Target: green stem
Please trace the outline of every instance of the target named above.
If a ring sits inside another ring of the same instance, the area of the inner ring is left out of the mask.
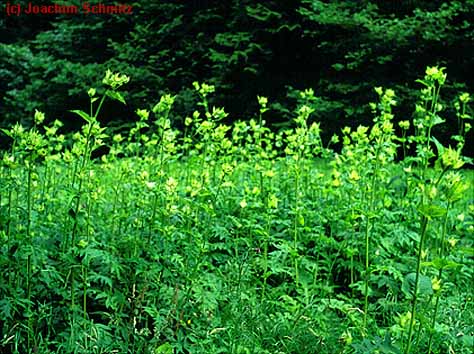
[[[432,343],[436,321],[437,316],[439,307],[440,295],[441,294],[438,294],[436,300],[431,326],[431,331],[428,343],[428,349],[427,354],[431,354]],[[440,269],[438,275],[438,279],[441,280],[443,269]]]
[[[440,238],[439,251],[439,257],[444,260],[445,254],[445,250],[444,243],[447,232],[448,217],[448,213],[451,206],[451,204],[449,201],[446,208],[446,213],[444,217],[443,225],[442,234]],[[428,343],[428,354],[431,353],[432,343],[434,333],[434,329],[436,324],[436,320],[439,308],[440,294],[437,295],[435,306],[431,326],[431,331]],[[443,270],[441,267],[438,274],[438,280],[441,281]]]
[[[27,314],[28,318],[27,339],[27,347],[28,353],[30,352],[31,332],[32,332],[31,323],[31,273],[31,253],[33,248],[31,236],[31,216],[32,210],[31,199],[32,173],[32,169],[31,165],[28,165],[27,178],[27,220],[26,235],[28,242],[29,250],[28,248],[27,265],[27,279],[26,277],[27,285]],[[28,162],[31,164],[31,161]]]
[[[369,242],[370,236],[370,215],[366,217],[365,238],[365,263],[364,286],[364,311],[363,324],[364,332],[367,326],[368,304],[368,299],[369,267],[370,263],[369,258],[369,250],[370,246]]]
[[[368,208],[366,220],[365,231],[365,258],[364,291],[364,306],[363,329],[365,334],[367,326],[368,308],[369,279],[370,277],[369,271],[370,263],[370,230],[372,227],[372,221],[371,223],[373,208],[374,210],[375,189],[377,184],[377,180],[379,169],[379,158],[380,148],[383,142],[383,138],[382,140],[378,142],[375,155],[375,164],[371,182],[371,189],[369,195]]]
[[[72,346],[75,341],[75,319],[76,317],[74,313],[75,311],[75,301],[74,290],[75,276],[75,272],[73,267],[72,266],[70,270],[71,272],[71,287],[70,291],[71,303],[71,328],[70,345]]]
[[[267,275],[268,269],[268,250],[270,235],[270,212],[268,209],[266,213],[267,221],[267,229],[265,235],[263,254],[263,268],[264,266],[263,273],[263,280],[262,295],[262,299],[264,298],[266,289],[268,274]]]
[[[295,280],[295,284],[298,289],[299,282],[299,278],[298,257],[298,235],[299,211],[299,157],[297,162],[296,160],[295,173],[295,201],[294,224],[293,236],[294,246],[293,244],[294,252],[294,258]]]
[[[422,217],[422,222],[420,234],[421,234],[420,239],[418,252],[416,273],[413,298],[412,301],[411,316],[409,328],[407,347],[404,353],[409,354],[411,350],[413,331],[415,321],[416,313],[416,307],[418,295],[418,288],[421,269],[422,252],[424,244],[428,222],[428,218],[425,216]]]
[[[85,172],[86,168],[90,162],[90,157],[92,149],[91,139],[93,127],[106,96],[106,93],[102,97],[98,107],[92,119],[88,124],[87,129],[85,144],[82,154],[82,158],[78,172],[76,169],[73,179],[73,187],[76,176],[78,178],[79,184],[76,193],[76,203],[74,208],[73,219],[74,217],[73,226],[71,232],[71,247],[74,248],[78,231],[80,206],[83,192],[83,188],[84,182],[87,182],[83,175]],[[74,313],[75,309],[75,265],[71,265],[70,269],[71,275],[70,289],[71,305],[72,316],[71,327],[71,343],[74,343],[75,333],[75,317]],[[83,289],[83,315],[85,319],[87,315],[86,312],[87,311],[86,302],[86,289]],[[84,271],[84,265],[81,263],[81,270]],[[91,102],[91,112],[91,116],[93,108]],[[67,243],[64,247],[67,249]]]
[[[158,198],[156,193],[153,194],[152,210],[151,221],[150,219],[148,238],[148,245],[151,246],[151,241],[153,229],[155,221],[157,206],[157,202]]]
[[[84,334],[88,333],[87,332],[87,283],[88,271],[87,267],[83,263],[81,267],[82,268],[83,286],[83,305],[83,318]],[[84,335],[85,345],[86,351],[88,351],[88,335]],[[83,260],[86,261],[86,259]]]
[[[6,236],[7,238],[8,252],[11,252],[12,248],[11,226],[12,212],[13,195],[13,191],[11,185],[10,186],[8,196],[7,218],[6,225]],[[12,280],[11,273],[11,268],[12,262],[8,262],[7,268],[8,280],[9,286],[11,286],[11,278]],[[12,180],[11,174],[12,176],[11,169],[10,172],[10,183]]]

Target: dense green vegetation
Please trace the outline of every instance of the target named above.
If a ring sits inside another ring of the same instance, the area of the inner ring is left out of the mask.
[[[399,104],[395,109],[400,120],[410,118],[417,97],[415,79],[422,76],[426,66],[440,65],[450,69],[450,79],[445,84],[442,104],[450,109],[445,114],[448,124],[436,127],[439,140],[446,143],[455,132],[456,113],[452,108],[458,90],[472,92],[474,71],[473,53],[474,33],[474,0],[447,1],[433,0],[332,0],[328,1],[302,0],[257,1],[253,0],[165,0],[157,1],[139,0],[126,2],[134,7],[134,14],[129,16],[85,15],[12,16],[1,18],[0,35],[3,41],[0,45],[0,98],[0,125],[4,128],[20,120],[27,126],[32,126],[31,112],[37,109],[45,112],[49,120],[61,119],[69,129],[73,129],[72,116],[66,111],[79,102],[87,105],[86,91],[108,67],[130,76],[132,80],[123,93],[128,103],[127,107],[105,103],[103,120],[120,128],[123,123],[129,123],[135,109],[147,107],[169,91],[178,94],[170,120],[174,127],[181,121],[180,117],[191,112],[196,102],[190,85],[195,81],[206,82],[219,88],[214,103],[225,106],[229,114],[228,121],[249,117],[258,110],[256,95],[272,97],[267,118],[270,129],[290,124],[292,113],[287,107],[297,102],[298,91],[311,87],[318,94],[316,104],[325,143],[345,125],[353,127],[370,124],[368,104],[372,99],[372,88],[378,86],[390,87],[397,92]],[[51,0],[34,0],[35,4],[50,4]],[[18,0],[13,3],[27,4],[30,0]],[[82,1],[73,0],[65,3],[78,4]],[[473,152],[467,145],[467,154],[472,156]]]
[[[311,89],[300,91],[290,127],[275,134],[264,121],[270,103],[266,97],[258,96],[259,114],[250,120],[225,124],[226,111],[209,104],[216,88],[196,82],[192,85],[200,98],[196,111],[182,120],[183,129],[177,131],[169,121],[177,97],[164,94],[152,109],[137,109],[137,122],[125,133],[116,134],[100,125],[101,110],[108,99],[126,103],[120,89],[130,78],[108,71],[101,87],[87,89],[90,111],[71,111],[85,125],[71,135],[64,135],[61,121],[49,123],[42,112],[36,110],[31,128],[18,124],[2,131],[11,148],[2,155],[0,174],[0,353],[360,353],[472,353],[474,336],[474,252],[474,174],[459,170],[472,161],[461,155],[473,120],[468,109],[472,99],[468,93],[459,94],[454,104],[457,115],[456,132],[448,147],[433,136],[434,127],[443,124],[440,90],[447,80],[443,70],[432,66],[418,83],[421,88],[413,119],[394,123],[393,109],[398,104],[394,90],[375,87],[371,126],[346,127],[323,145],[320,123],[314,120],[317,98]],[[93,152],[106,145],[109,152],[94,160]],[[340,152],[332,151],[332,144],[343,144]]]
[[[471,354],[474,350],[474,176],[471,170],[473,157],[472,100],[474,70],[474,0],[388,0],[225,0],[130,0],[134,15],[25,15],[0,17],[0,317],[0,353],[323,353],[437,353]],[[82,1],[34,0],[35,4],[67,3],[79,5]],[[29,0],[12,1],[25,7]],[[106,72],[101,85],[96,81]]]

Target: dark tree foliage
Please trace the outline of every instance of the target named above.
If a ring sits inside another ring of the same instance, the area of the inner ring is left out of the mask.
[[[400,98],[398,115],[402,120],[410,116],[419,86],[415,82],[416,77],[421,76],[426,66],[438,65],[447,67],[449,80],[443,95],[449,102],[459,90],[472,90],[472,82],[468,82],[471,86],[466,88],[463,83],[467,77],[472,77],[474,68],[471,56],[465,54],[472,51],[473,26],[468,19],[473,15],[474,1],[445,2],[441,1],[393,1],[389,2],[377,1],[350,2],[346,1],[319,1],[303,0],[303,6],[298,10],[304,18],[305,35],[316,41],[319,55],[329,55],[332,63],[318,83],[320,94],[326,93],[332,101],[343,102],[344,111],[340,117],[347,124],[357,125],[365,122],[369,113],[364,104],[373,96],[373,87],[381,85],[394,88]],[[448,118],[455,119],[451,112],[447,111]],[[336,39],[328,42],[329,38]]]
[[[0,44],[1,101],[2,126],[18,120],[28,122],[35,108],[46,111],[50,119],[63,117],[66,110],[85,104],[87,87],[97,86],[104,71],[108,68],[130,75],[132,79],[127,88],[127,108],[115,106],[106,107],[107,119],[118,124],[135,119],[133,111],[139,108],[150,108],[164,91],[178,94],[175,119],[177,124],[188,114],[196,98],[191,88],[193,80],[217,85],[217,92],[211,104],[227,107],[232,119],[246,119],[254,115],[257,108],[256,94],[268,96],[273,105],[265,118],[276,127],[289,123],[291,117],[289,108],[297,102],[298,90],[312,87],[318,97],[316,119],[320,120],[327,137],[344,125],[366,124],[372,118],[366,104],[375,99],[373,86],[386,86],[395,89],[399,98],[398,112],[400,119],[409,119],[419,86],[415,82],[427,66],[439,65],[447,68],[449,82],[443,93],[447,106],[459,90],[472,92],[473,58],[474,29],[473,24],[474,0],[449,1],[383,0],[362,1],[336,0],[326,1],[311,0],[257,1],[243,0],[215,1],[211,0],[177,1],[167,0],[156,2],[141,0],[127,2],[134,7],[134,15],[80,15],[22,16],[4,18],[1,32],[4,43]],[[447,110],[448,119],[454,119],[451,111]]]

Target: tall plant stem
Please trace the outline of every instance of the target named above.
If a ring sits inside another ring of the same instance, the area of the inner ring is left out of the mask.
[[[263,270],[263,278],[262,295],[262,299],[264,299],[266,290],[268,274],[268,252],[270,237],[270,222],[271,224],[270,212],[268,209],[266,212],[267,226],[265,235],[263,254],[263,263],[264,261]]]
[[[299,172],[300,174],[299,167],[299,158],[296,163],[295,170],[295,203],[294,228],[293,232],[294,232],[293,238],[294,244],[293,246],[294,250],[294,260],[295,278],[295,282],[296,288],[298,288],[299,282],[298,254],[298,235],[299,211]]]
[[[8,202],[7,213],[6,232],[7,242],[9,253],[12,248],[11,226],[12,211],[13,193],[11,185],[8,192]],[[8,280],[9,286],[11,286],[12,278],[11,271],[12,273],[12,262],[8,262],[7,268]],[[11,180],[11,170],[10,172],[10,182]]]
[[[447,232],[448,220],[448,215],[451,204],[449,201],[446,208],[446,213],[444,217],[443,225],[442,234],[440,238],[439,252],[440,259],[444,259],[445,255],[444,240]],[[431,327],[432,331],[431,331],[428,343],[428,354],[431,353],[432,344],[433,336],[434,335],[433,330],[436,324],[436,320],[439,308],[440,296],[439,293],[436,299],[434,311],[432,319]],[[443,268],[440,268],[438,274],[438,280],[441,280],[443,272]]]
[[[440,295],[438,293],[438,296],[436,298],[435,306],[433,315],[432,320],[431,327],[432,331],[431,331],[428,343],[428,349],[427,354],[430,354],[431,352],[433,336],[434,335],[433,331],[436,324],[436,320],[439,308]],[[438,275],[438,279],[441,279],[443,271],[443,269],[440,269]]]
[[[371,181],[368,205],[368,209],[367,214],[365,228],[365,264],[364,287],[364,306],[363,329],[365,334],[367,326],[368,310],[368,304],[369,282],[370,272],[369,274],[370,260],[370,231],[372,227],[372,213],[374,208],[375,190],[377,183],[377,179],[379,168],[379,159],[380,145],[384,142],[380,142],[377,146],[375,157],[376,160],[374,170]]]
[[[86,169],[90,162],[90,157],[93,146],[91,142],[93,127],[104,101],[105,101],[106,94],[104,93],[94,115],[93,112],[93,106],[91,100],[90,113],[90,120],[88,120],[87,130],[85,138],[85,145],[82,151],[82,158],[78,171],[76,164],[73,179],[73,187],[77,176],[79,184],[77,188],[75,197],[76,201],[73,211],[73,224],[70,236],[70,246],[74,248],[78,231],[79,221],[79,215],[80,207],[83,195],[83,186],[87,181],[84,175]],[[72,311],[71,332],[71,343],[74,343],[75,339],[75,333],[76,329],[75,322],[76,317],[74,313],[75,309],[75,279],[76,271],[74,263],[70,268],[71,279],[70,284],[71,310]],[[87,308],[84,299],[86,296],[86,289],[83,288],[83,316],[86,317]],[[66,239],[63,246],[64,247],[64,251],[67,250],[68,240]],[[81,263],[81,270],[85,266]]]
[[[26,263],[27,271],[27,276],[26,280],[27,284],[27,312],[28,316],[27,337],[27,344],[28,352],[30,352],[31,332],[31,268],[31,253],[33,247],[31,237],[31,221],[32,207],[31,203],[32,169],[31,165],[28,165],[27,178],[27,216],[26,237],[28,241],[29,251],[28,249],[27,264]],[[29,163],[31,164],[31,160]]]
[[[408,335],[408,340],[406,348],[404,353],[409,354],[411,350],[414,323],[415,323],[416,312],[416,308],[418,295],[418,288],[421,268],[422,252],[424,244],[428,222],[428,217],[424,216],[422,218],[422,222],[420,234],[420,239],[418,253],[416,270],[416,274],[414,288],[414,292],[412,302],[411,312],[411,316]]]
[[[106,95],[104,93],[94,115],[93,112],[92,100],[91,102],[90,111],[91,121],[88,121],[87,131],[86,135],[85,144],[84,148],[82,152],[82,158],[79,170],[74,174],[73,178],[78,177],[79,181],[79,185],[76,192],[76,202],[74,212],[74,221],[72,230],[71,235],[71,246],[73,247],[75,243],[75,238],[77,233],[78,221],[78,215],[83,192],[84,172],[90,161],[91,154],[92,150],[91,141],[92,134],[92,130],[97,119],[98,115],[105,100]]]
[[[366,220],[365,235],[365,263],[364,286],[364,312],[363,323],[364,333],[367,326],[368,308],[368,295],[369,285],[368,287],[369,279],[369,267],[370,263],[369,258],[369,252],[370,246],[369,242],[370,236],[370,227],[371,227],[369,219],[371,219],[369,215]]]
[[[153,194],[152,209],[152,213],[149,225],[148,235],[148,239],[147,242],[149,246],[151,246],[151,242],[154,229],[154,225],[156,216],[157,206],[158,197],[156,193]]]

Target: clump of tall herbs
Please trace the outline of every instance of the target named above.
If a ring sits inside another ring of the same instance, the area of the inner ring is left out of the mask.
[[[10,150],[2,152],[0,164],[0,282],[0,352],[19,353],[205,353],[471,353],[473,337],[472,293],[474,229],[473,178],[463,167],[473,162],[463,155],[463,147],[469,143],[472,115],[470,94],[461,92],[454,104],[458,131],[448,143],[435,138],[436,127],[444,122],[441,89],[447,79],[443,68],[428,67],[413,118],[395,123],[396,92],[376,87],[377,102],[369,104],[374,116],[372,126],[345,127],[327,142],[322,139],[324,125],[316,121],[319,99],[311,88],[300,92],[291,123],[280,131],[271,126],[270,98],[258,96],[259,110],[254,118],[230,123],[226,109],[209,105],[216,87],[205,83],[193,83],[198,106],[178,123],[171,113],[177,97],[166,93],[151,107],[136,110],[130,131],[113,132],[99,123],[106,98],[126,103],[120,88],[130,80],[127,76],[107,71],[100,87],[89,89],[89,108],[72,111],[85,122],[79,131],[63,135],[61,122],[36,111],[31,128],[17,124],[1,131],[10,140]],[[105,146],[107,153],[93,159],[94,152]],[[335,151],[329,147],[338,143],[342,149]]]

